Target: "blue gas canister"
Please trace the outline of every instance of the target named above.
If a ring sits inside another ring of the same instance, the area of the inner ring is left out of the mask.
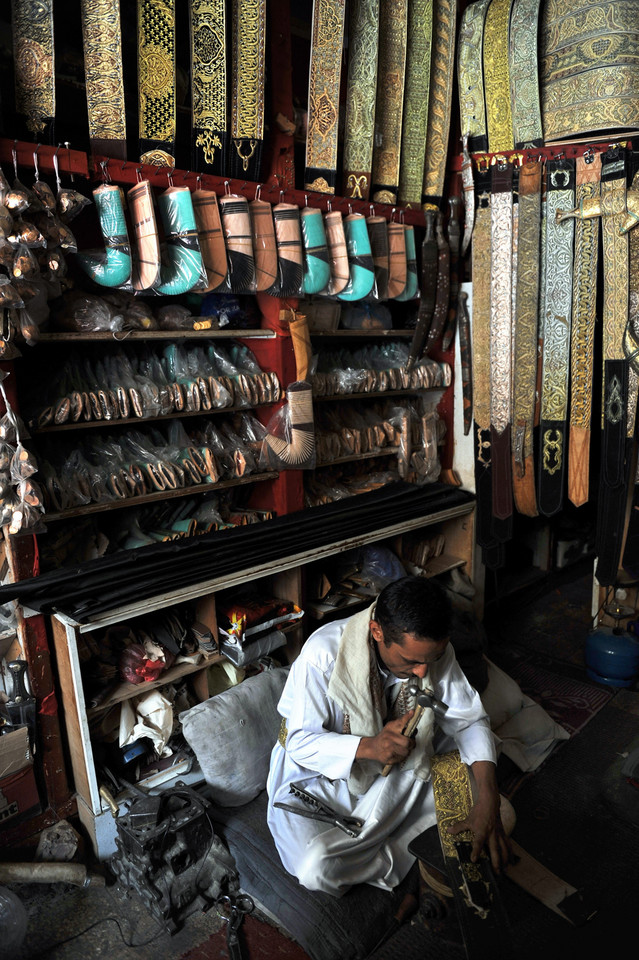
[[[591,631],[586,641],[586,663],[588,676],[597,682],[617,687],[631,687],[639,673],[639,640],[631,633],[620,625],[620,620],[634,614],[634,610],[621,607],[605,611],[618,621],[614,627],[601,625]]]

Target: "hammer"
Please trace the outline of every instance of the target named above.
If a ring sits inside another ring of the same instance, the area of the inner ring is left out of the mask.
[[[425,709],[429,707],[432,708],[436,718],[440,719],[445,716],[448,706],[441,701],[437,700],[432,692],[419,689],[418,684],[412,683],[407,688],[407,693],[411,696],[416,697],[416,702],[414,710],[414,714],[402,731],[402,735],[406,737],[410,737],[414,735],[420,719]],[[382,776],[387,777],[394,764],[385,764],[382,770]]]

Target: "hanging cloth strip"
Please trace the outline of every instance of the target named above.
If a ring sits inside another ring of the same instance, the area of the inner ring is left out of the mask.
[[[174,0],[137,0],[138,50],[138,93],[140,162],[161,167],[175,168],[176,105],[175,98],[176,69],[175,64],[175,19]]]
[[[510,95],[514,145],[518,148],[542,146],[543,142],[537,59],[539,10],[541,0],[514,0],[510,19],[509,52]]]
[[[484,83],[486,99],[487,124],[489,151],[495,153],[514,150],[510,93],[509,65],[508,61],[510,12],[513,0],[491,0],[485,19],[483,49]]]
[[[587,502],[589,493],[589,472],[594,341],[595,335],[599,230],[599,218],[579,218],[575,225],[575,250],[574,259],[571,349],[571,388],[568,479],[568,497],[577,508]],[[576,205],[580,207],[600,198],[601,154],[587,153],[576,160]]]
[[[399,185],[401,142],[407,48],[408,0],[380,0],[379,52],[375,117],[375,133],[372,174],[372,198],[376,203],[396,203]]]
[[[608,586],[616,581],[622,551],[634,428],[628,409],[628,362],[623,355],[623,339],[628,319],[629,277],[629,249],[628,234],[621,232],[626,213],[626,159],[623,149],[611,147],[602,158],[601,195],[603,270],[603,351],[604,371],[603,394],[603,424],[596,546],[597,561],[596,576],[601,585]]]
[[[433,0],[414,0],[409,4],[408,17],[408,33],[405,88],[401,141],[399,188],[398,199],[401,204],[420,204],[421,196],[427,132],[433,16]]]
[[[423,204],[440,205],[444,192],[452,100],[452,89],[454,74],[454,56],[456,21],[456,3],[452,0],[435,0],[433,16],[433,37],[431,63],[431,75],[426,153],[422,191]]]
[[[91,148],[94,153],[125,160],[127,156],[124,94],[119,0],[82,0],[82,20],[85,80]]]
[[[628,236],[629,244],[629,313],[626,334],[624,338],[624,352],[629,362],[630,369],[635,377],[639,369],[639,231],[635,226],[631,228]],[[638,568],[639,558],[639,475],[635,467],[633,499],[625,542],[622,563],[623,568],[633,576]],[[639,189],[639,171],[633,175],[631,190]],[[639,153],[633,151],[632,158],[635,171],[639,162]]]
[[[421,356],[429,333],[435,308],[438,265],[438,249],[435,231],[435,210],[428,208],[425,212],[425,232],[421,250],[421,272],[420,297],[417,324],[412,339],[406,366],[408,372]]]
[[[232,83],[230,168],[232,176],[248,180],[259,181],[263,138],[264,114],[266,7],[266,0],[232,0]]]
[[[348,73],[343,154],[343,195],[350,198],[369,199],[370,192],[375,124],[375,113],[379,35],[379,0],[354,0],[351,6],[349,29]]]
[[[292,86],[293,67],[292,59],[291,8],[289,0],[271,0],[269,8],[269,23],[277,23],[277,30],[271,31],[268,47],[270,51],[270,106],[271,128],[268,140],[270,146],[268,168],[269,175],[277,178],[281,189],[295,189],[295,152],[294,137],[296,125]]]
[[[226,0],[190,0],[191,97],[192,101],[192,162],[194,170],[222,175],[227,170],[228,146],[226,41]]]
[[[483,61],[482,52],[485,17],[490,0],[478,0],[467,6],[463,14],[458,39],[458,78],[461,136],[467,138],[468,149],[471,153],[488,151],[488,145],[484,92]]]
[[[546,253],[543,334],[542,377],[540,405],[540,444],[538,496],[538,506],[541,514],[551,516],[561,510],[563,503],[567,453],[566,421],[568,412],[568,390],[572,295],[574,223],[570,221],[557,222],[556,210],[574,207],[575,175],[574,160],[554,159],[548,162],[546,212]]]
[[[512,268],[513,240],[513,165],[499,157],[492,167],[491,196],[491,223],[490,342],[490,414],[493,516],[498,520],[507,520],[512,514],[512,494],[510,437],[512,386]]]
[[[514,327],[512,468],[514,501],[518,512],[532,517],[537,515],[534,466],[534,429],[535,395],[537,376],[539,282],[539,266],[542,166],[540,160],[527,160],[519,170],[519,227]]]
[[[330,194],[335,194],[337,160],[340,87],[344,25],[345,0],[314,0],[309,81],[305,179],[305,189]]]
[[[25,117],[27,129],[39,139],[48,139],[47,131],[55,116],[55,74],[53,0],[42,0],[36,5],[29,0],[12,0],[12,11],[11,15],[13,42],[16,111]]]

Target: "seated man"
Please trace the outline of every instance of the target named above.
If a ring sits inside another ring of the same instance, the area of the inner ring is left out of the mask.
[[[509,844],[500,822],[495,745],[489,722],[478,694],[467,682],[449,642],[451,607],[447,595],[435,581],[408,576],[386,586],[372,607],[350,618],[325,625],[311,635],[292,667],[277,709],[283,718],[280,737],[272,752],[268,782],[268,823],[284,867],[306,887],[341,897],[353,884],[366,883],[392,890],[408,872],[415,859],[407,852],[410,841],[436,822],[428,759],[433,753],[434,715],[429,707],[423,714],[413,739],[401,734],[414,711],[407,709],[407,687],[410,681],[431,692],[449,708],[439,723],[443,733],[453,738],[445,749],[459,748],[462,760],[471,767],[477,789],[476,801],[468,817],[450,831],[473,830],[473,861],[486,844],[496,871],[509,860]],[[305,806],[289,792],[292,780],[343,816],[358,818],[365,825],[354,838],[337,827],[278,808],[276,802]],[[381,772],[388,763],[392,766],[387,777]]]

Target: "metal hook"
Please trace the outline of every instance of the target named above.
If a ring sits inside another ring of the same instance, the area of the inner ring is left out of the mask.
[[[375,216],[375,208],[373,203],[369,203],[369,216],[371,217]]]
[[[74,176],[71,170],[70,144],[70,142],[65,140],[64,145],[67,148],[69,164],[70,179],[73,184],[74,181]]]
[[[109,160],[108,158],[100,162],[100,165],[102,169],[103,183],[111,183],[111,178],[108,169]]]
[[[136,171],[136,178],[138,183],[142,182],[143,178],[142,175],[142,171],[141,167],[137,167],[135,173]]]
[[[348,210],[349,216],[352,216],[353,209],[351,203],[349,203],[348,206]]]
[[[285,190],[281,189],[280,188],[279,197],[279,202],[280,204],[284,202],[283,199],[285,192]]]
[[[305,206],[308,207],[308,194],[305,193]]]
[[[183,181],[187,181],[186,180],[189,175],[191,171],[189,170],[188,170],[184,173],[183,177]]]
[[[261,198],[261,190],[262,184],[257,184],[256,186],[254,199],[256,200],[260,200]]]
[[[59,171],[58,153],[62,145],[59,144],[54,154],[52,159],[56,181],[57,187],[59,191],[61,188],[61,181]]]
[[[35,176],[36,181],[40,180],[39,179],[39,168],[37,158],[38,152],[40,148],[41,144],[38,143],[33,153],[33,160]]]
[[[174,186],[173,179],[173,171],[172,169],[167,171],[167,178],[169,186],[172,187]]]
[[[332,201],[331,199],[327,199],[327,208],[329,213],[332,213]]]
[[[18,167],[17,158],[18,148],[17,150],[18,142],[17,137],[14,141],[14,145],[12,149],[12,157],[14,169],[15,177],[18,178]]]
[[[390,220],[390,222],[394,222],[394,217],[396,210],[396,209],[394,206],[391,211]]]
[[[226,196],[230,196],[230,181],[225,179],[224,183],[225,193]]]
[[[202,189],[202,174],[198,174],[196,177],[196,189]]]

